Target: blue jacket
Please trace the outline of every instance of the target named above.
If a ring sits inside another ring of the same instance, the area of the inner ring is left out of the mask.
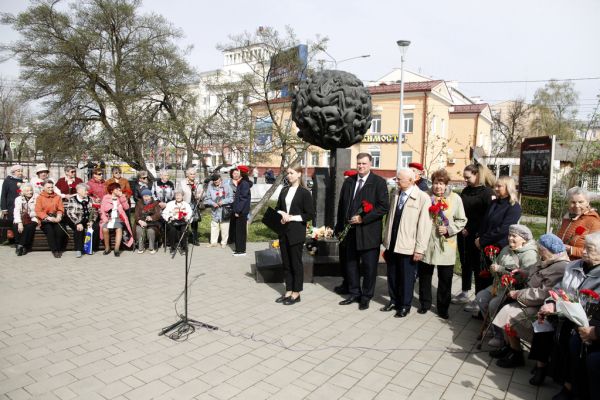
[[[233,203],[234,199],[234,195],[230,185],[222,182],[221,187],[215,187],[213,183],[214,182],[210,182],[206,190],[204,204],[209,207],[210,207],[213,221],[217,222],[221,222],[222,218],[222,207],[215,208],[213,207],[218,201],[222,200],[222,205],[229,204]],[[224,192],[222,196],[216,195],[220,192]]]
[[[481,223],[478,236],[480,240],[481,249],[489,245],[495,245],[502,248],[508,245],[508,234],[509,226],[513,224],[517,224],[521,215],[521,207],[519,203],[511,205],[508,197],[503,199],[497,199],[493,200],[488,210],[486,215]]]
[[[234,199],[233,206],[233,210],[235,214],[241,215],[248,215],[250,211],[251,197],[251,188],[253,185],[253,183],[246,179],[242,179],[238,184]]]

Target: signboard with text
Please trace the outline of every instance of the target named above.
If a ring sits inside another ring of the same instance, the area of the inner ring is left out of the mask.
[[[552,137],[536,137],[524,139],[521,145],[520,167],[519,180],[519,191],[522,195],[545,198],[549,196],[551,184],[552,153],[553,143]]]

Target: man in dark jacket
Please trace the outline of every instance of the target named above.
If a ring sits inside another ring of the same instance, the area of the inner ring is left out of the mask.
[[[6,177],[2,185],[0,200],[0,217],[8,219],[10,224],[12,225],[15,199],[19,195],[18,192],[19,187],[23,181],[22,179],[23,173],[23,167],[20,165],[14,165],[10,167],[10,175]]]
[[[357,158],[357,168],[358,174],[345,180],[342,186],[338,208],[337,222],[335,231],[339,234],[349,222],[352,226],[345,239],[346,263],[345,267],[348,280],[349,292],[349,297],[338,304],[347,305],[356,302],[360,302],[359,309],[364,310],[369,307],[369,303],[374,294],[380,248],[382,240],[382,221],[389,208],[389,199],[387,186],[384,179],[370,171],[372,159],[371,155],[367,153],[358,153]],[[360,282],[359,257],[364,267],[364,277],[361,288]],[[363,207],[364,200],[373,207],[369,213]]]

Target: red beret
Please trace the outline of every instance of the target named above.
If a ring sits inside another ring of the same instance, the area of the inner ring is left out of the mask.
[[[244,165],[240,165],[236,168],[242,173],[249,173],[249,167]]]
[[[347,170],[344,172],[344,176],[347,177],[349,177],[357,175],[358,172],[355,170]]]
[[[423,165],[419,163],[413,162],[411,163],[409,163],[408,166],[412,168],[415,168],[421,171],[424,171]]]

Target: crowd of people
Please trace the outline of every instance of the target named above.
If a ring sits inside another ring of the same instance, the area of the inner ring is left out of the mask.
[[[220,236],[223,248],[234,243],[234,256],[244,256],[246,247],[246,223],[250,207],[250,190],[252,183],[248,176],[249,168],[241,165],[230,172],[230,179],[225,179],[217,174],[204,181],[199,181],[195,167],[185,171],[185,178],[173,183],[167,171],[160,171],[159,178],[151,183],[147,171],[139,171],[132,182],[124,178],[120,166],[112,167],[110,177],[104,178],[104,168],[94,168],[87,182],[76,176],[77,168],[69,165],[64,168],[64,176],[56,180],[49,176],[49,169],[40,163],[34,170],[34,176],[27,180],[23,175],[24,169],[21,165],[12,165],[2,185],[1,198],[1,216],[13,223],[12,234],[17,256],[22,256],[31,251],[37,227],[46,235],[48,247],[56,259],[61,257],[67,245],[68,238],[72,237],[76,258],[98,252],[102,240],[104,256],[112,253],[119,258],[123,246],[130,248],[136,247],[138,253],[156,253],[159,243],[169,247],[171,254],[184,253],[190,240],[193,245],[199,245],[198,226],[202,209],[210,206],[212,219],[210,246],[216,245]]]
[[[395,179],[396,187],[390,194],[386,181],[371,170],[372,158],[369,153],[358,153],[355,171],[347,174],[340,192],[335,233],[339,240],[339,252],[344,280],[334,291],[347,297],[338,303],[344,306],[358,303],[359,310],[367,310],[375,293],[377,269],[383,244],[383,257],[387,265],[387,289],[389,301],[379,310],[403,319],[411,313],[415,285],[418,279],[418,314],[425,314],[434,309],[443,320],[450,319],[450,304],[461,305],[481,322],[479,339],[495,349],[489,352],[500,368],[512,368],[524,365],[523,341],[530,344],[529,358],[536,361],[530,384],[540,386],[548,375],[565,386],[553,399],[600,398],[600,307],[597,302],[600,291],[600,216],[590,205],[590,194],[577,186],[567,191],[568,209],[556,234],[547,233],[535,238],[528,226],[519,223],[522,213],[515,181],[505,175],[496,180],[483,165],[469,165],[462,171],[466,186],[459,194],[450,189],[450,175],[443,169],[432,172],[430,189],[423,178],[423,166],[415,163],[399,171]],[[55,257],[61,257],[67,226],[73,233],[77,258],[83,255],[88,228],[104,240],[104,255],[111,252],[110,236],[114,235],[114,255],[119,256],[121,243],[131,247],[135,241],[139,254],[147,247],[153,254],[162,236],[173,254],[187,247],[187,226],[191,226],[193,244],[197,244],[200,203],[210,209],[211,220],[210,247],[234,243],[234,256],[245,256],[247,224],[253,182],[248,178],[249,168],[241,165],[230,172],[230,180],[216,174],[203,183],[198,181],[195,169],[186,170],[186,178],[174,184],[164,170],[156,182],[150,184],[147,173],[141,171],[132,185],[122,177],[119,167],[112,168],[112,177],[104,181],[102,169],[94,169],[92,178],[85,184],[77,176],[75,167],[65,167],[65,176],[54,182],[44,166],[36,168],[36,178],[23,182],[21,165],[14,165],[2,188],[2,208],[14,222],[17,255],[22,256],[30,250],[35,229],[39,226],[46,235],[49,247]],[[277,229],[285,278],[285,292],[274,301],[288,306],[300,302],[304,276],[302,257],[307,225],[315,214],[311,192],[302,184],[302,168],[289,168],[285,171],[287,184],[280,192],[276,208],[282,228]],[[557,303],[581,302],[588,314],[589,326],[580,326],[557,312]],[[452,297],[452,279],[458,257],[461,268],[461,289]],[[433,303],[432,278],[436,269],[438,278],[436,298]],[[135,204],[133,228],[130,224],[130,204]]]

